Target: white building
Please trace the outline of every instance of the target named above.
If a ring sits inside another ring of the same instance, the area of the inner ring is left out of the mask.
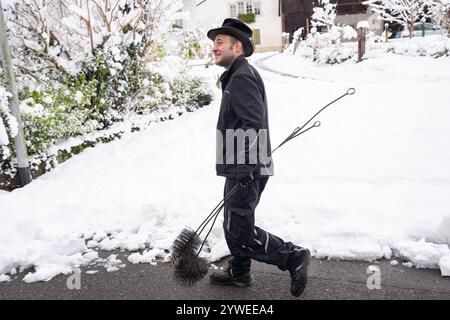
[[[183,22],[183,26],[188,28],[199,27],[206,30],[213,28],[220,27],[224,19],[230,17],[237,18],[239,14],[254,13],[256,22],[246,23],[254,32],[253,41],[255,48],[255,52],[280,50],[282,45],[282,24],[279,5],[279,0],[184,0],[185,4],[183,11],[190,13],[190,19]]]

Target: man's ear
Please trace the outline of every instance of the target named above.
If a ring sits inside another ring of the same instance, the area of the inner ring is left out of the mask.
[[[237,43],[239,48],[240,47],[242,52],[244,52],[244,47],[242,42],[238,40],[237,42],[236,40],[236,45]]]

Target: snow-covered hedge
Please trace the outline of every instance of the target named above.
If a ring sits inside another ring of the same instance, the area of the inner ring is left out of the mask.
[[[182,0],[102,0],[87,2],[82,8],[77,0],[52,1],[24,0],[7,7],[7,19],[11,47],[19,85],[21,109],[28,152],[32,159],[48,159],[48,149],[67,140],[79,139],[99,131],[106,131],[113,126],[133,116],[163,111],[181,113],[194,110],[211,102],[210,90],[202,79],[190,73],[187,65],[190,59],[206,58],[210,51],[210,45],[204,33],[199,30],[183,30],[173,27],[173,22],[182,4]],[[15,172],[14,150],[3,143],[10,142],[3,133],[0,154],[0,175],[13,176]],[[103,135],[101,139],[108,140],[117,136],[116,132]],[[6,111],[0,111],[5,122],[9,119]],[[14,133],[9,126],[3,125],[5,132]]]
[[[165,110],[175,107],[179,107],[186,111],[192,111],[209,103],[211,99],[209,89],[200,78],[189,75],[177,70],[163,74],[164,70],[152,69],[139,70],[140,78],[127,78],[128,82],[111,76],[111,69],[107,69],[104,64],[98,71],[103,74],[102,82],[96,79],[88,79],[84,72],[75,77],[53,86],[47,85],[38,87],[33,90],[23,90],[21,97],[22,102],[20,107],[23,117],[27,147],[30,155],[35,155],[43,152],[52,145],[65,139],[86,135],[95,131],[109,128],[113,123],[121,121],[131,113],[145,114],[159,110]],[[13,154],[2,152],[3,159],[9,158]]]
[[[317,32],[313,29],[306,39],[298,42],[294,36],[294,41],[283,54],[294,54],[306,59],[311,60],[318,64],[332,64],[341,63],[348,60],[356,61],[358,50],[357,35],[355,30],[349,26],[343,27],[338,27],[334,26],[330,32],[322,33]],[[370,51],[379,50],[401,55],[414,56],[427,56],[435,58],[446,56],[450,56],[450,38],[443,36],[431,36],[400,39],[395,39],[391,40],[386,44],[381,37],[369,32],[366,41],[366,54],[370,55]]]
[[[317,32],[314,27],[311,32],[304,41],[300,41],[300,43],[294,43],[284,52],[288,54],[295,54],[320,64],[330,64],[341,63],[353,57],[357,54],[357,47],[352,43],[344,42],[354,39],[356,36],[356,31],[350,27],[341,27],[333,26],[330,32],[322,33]]]
[[[426,37],[415,37],[411,39],[405,39],[402,41],[393,41],[388,43],[386,51],[401,55],[414,56],[427,56],[437,58],[445,56],[450,56],[450,38],[443,36],[428,36]]]

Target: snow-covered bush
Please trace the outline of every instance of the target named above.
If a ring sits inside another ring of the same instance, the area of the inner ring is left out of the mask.
[[[172,94],[172,102],[175,106],[180,107],[190,112],[209,104],[212,99],[209,89],[205,85],[202,79],[197,77],[190,77],[185,75],[181,75],[173,80],[170,86]]]
[[[407,41],[402,41],[393,43],[389,43],[386,50],[393,53],[402,55],[411,56],[427,56],[435,58],[450,56],[450,38],[443,36],[429,36],[424,38],[420,37],[416,37]]]
[[[8,16],[8,23],[11,41],[15,50],[15,64],[26,74],[33,76],[40,76],[44,75],[51,78],[57,78],[62,75],[74,75],[80,71],[82,63],[88,56],[95,56],[97,50],[108,46],[111,38],[116,38],[124,48],[137,44],[140,49],[139,55],[150,59],[157,52],[161,42],[161,35],[167,31],[172,22],[171,17],[182,5],[182,0],[103,0],[89,1],[67,0],[24,0],[16,2],[10,9]]]
[[[17,135],[17,131],[18,127],[16,119],[10,112],[9,107],[9,102],[8,100],[11,95],[0,83],[0,160],[6,159],[11,156],[11,151],[12,139]]]
[[[101,110],[91,106],[91,100],[95,95],[97,84],[95,80],[88,83],[78,82],[64,83],[56,87],[45,87],[31,91],[25,90],[21,98],[23,99],[20,107],[24,124],[24,130],[28,153],[32,155],[41,153],[49,146],[63,139],[86,134],[102,127],[102,119]]]
[[[313,7],[313,13],[311,17],[311,23],[313,27],[322,27],[327,31],[331,30],[334,25],[334,23],[336,16],[336,4],[330,3],[330,0],[318,0],[319,7]]]
[[[167,36],[170,40],[167,41],[165,48],[167,55],[177,56],[186,59],[190,60],[195,59],[203,59],[211,57],[212,48],[211,46],[211,42],[206,36],[206,32],[203,30],[197,28],[192,30],[174,28]]]
[[[305,40],[300,42],[300,44],[292,43],[287,52],[291,54],[294,53],[319,64],[334,64],[343,62],[354,57],[357,53],[357,47],[355,43],[343,43],[343,40],[352,40],[356,33],[354,29],[348,26],[344,27],[333,26],[329,32],[321,33],[317,32],[314,27]]]
[[[172,107],[176,107],[181,108],[187,111],[192,111],[210,103],[212,98],[210,90],[202,79],[188,74],[185,66],[180,63],[180,59],[174,57],[168,58],[158,66],[154,66],[146,69],[146,73],[141,82],[140,88],[134,95],[129,107],[136,113],[143,114],[159,109],[166,109]]]

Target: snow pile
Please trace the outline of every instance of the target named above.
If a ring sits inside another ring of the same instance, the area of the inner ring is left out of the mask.
[[[447,81],[450,77],[450,61],[449,57],[436,58],[410,55],[401,55],[390,52],[386,52],[385,44],[381,44],[376,49],[367,52],[363,61],[357,64],[351,59],[339,65],[318,65],[313,61],[307,57],[302,57],[286,53],[268,58],[259,64],[271,70],[277,71],[291,75],[313,80],[334,81],[332,82],[350,81],[358,84],[362,82],[379,83],[385,83],[392,87],[385,90],[393,90],[398,92],[398,88],[397,83],[422,82],[425,86],[429,83]],[[388,44],[394,47],[400,47],[409,41],[408,38]],[[432,43],[427,47],[432,48]],[[429,42],[425,41],[424,44]]]
[[[356,41],[348,42],[348,40],[357,39],[357,33],[352,27],[348,26],[343,27],[333,26],[331,30],[325,33],[311,32],[304,41],[294,41],[283,53],[288,56],[295,55],[299,60],[304,59],[310,60],[318,64],[333,64],[345,62],[349,60],[355,64],[358,51],[358,44]],[[381,42],[379,37],[370,32],[367,37],[365,59],[372,59],[381,55],[386,52],[404,56],[420,56],[436,58],[450,56],[450,38],[444,36],[434,35],[423,37],[419,37],[391,40],[387,43]]]
[[[6,282],[11,281],[11,280],[10,276],[6,275],[2,274],[4,275],[0,275],[0,283],[2,282]]]
[[[394,245],[393,251],[397,257],[408,260],[412,263],[419,268],[439,268],[440,259],[444,257],[450,255],[450,250],[448,245],[442,244],[439,245],[425,241],[425,239],[422,239],[418,241],[404,241],[396,243]]]
[[[441,275],[444,276],[450,276],[450,255],[448,255],[443,257],[442,257],[439,262],[439,266],[441,271]]]
[[[105,268],[107,272],[113,272],[117,271],[122,268],[125,268],[126,265],[122,263],[123,262],[119,259],[117,259],[117,255],[116,254],[112,254],[105,259],[99,259],[98,262],[100,265],[104,265]]]
[[[443,56],[450,56],[450,38],[444,36],[432,35],[434,36],[420,37],[415,37],[411,39],[405,39],[401,41],[393,41],[388,44],[386,50],[393,53],[402,55],[411,56],[429,56],[435,58]]]
[[[140,253],[135,253],[129,256],[128,259],[131,263],[135,264],[142,263],[148,263],[154,265],[156,265],[157,258],[164,258],[166,255],[164,251],[165,250],[157,249],[152,249],[150,250],[145,250],[142,254]]]

